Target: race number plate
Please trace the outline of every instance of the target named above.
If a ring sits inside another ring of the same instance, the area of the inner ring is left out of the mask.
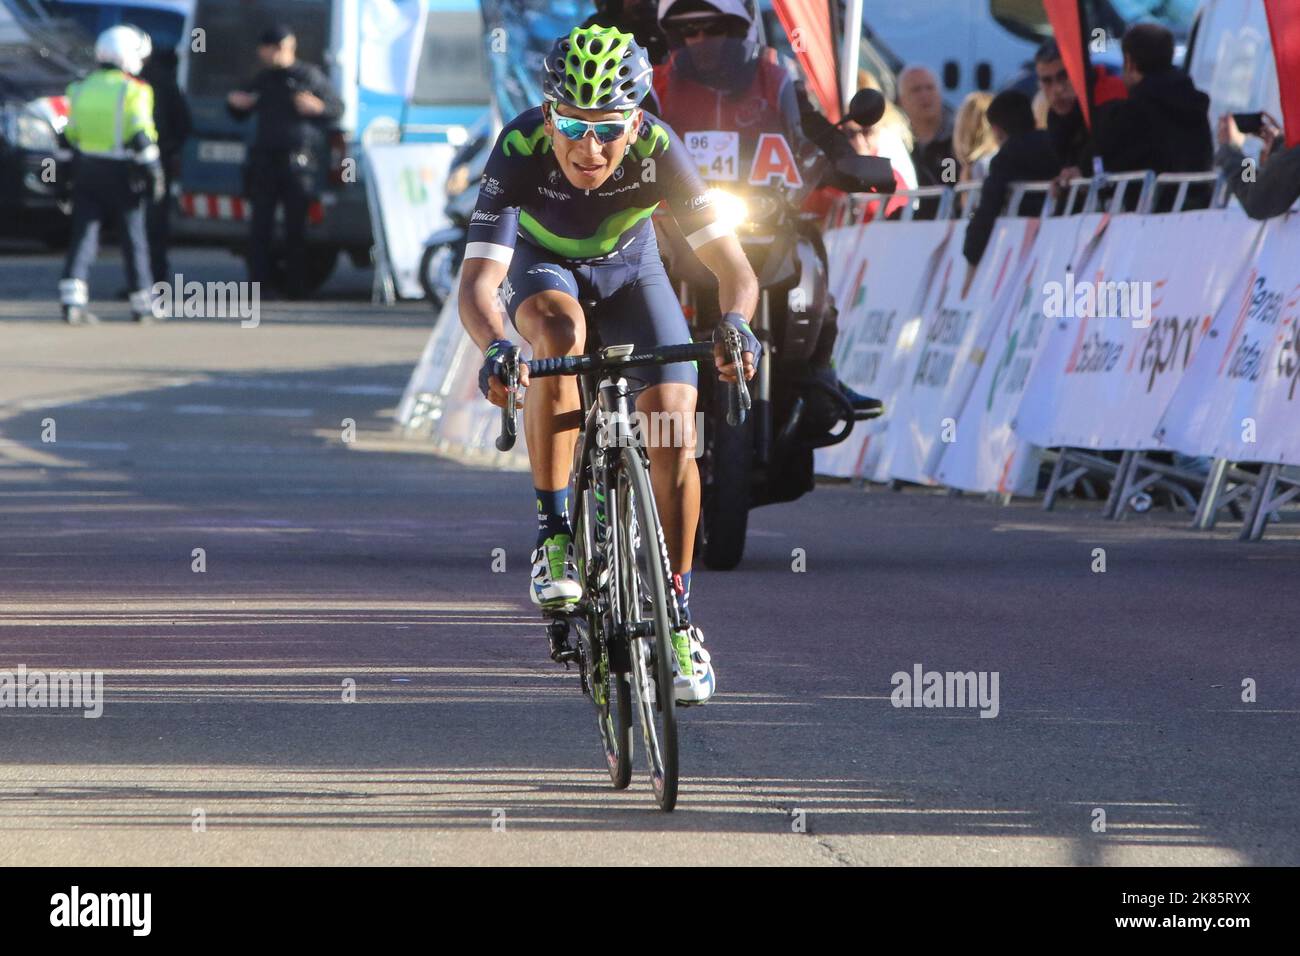
[[[709,181],[736,181],[740,179],[739,133],[734,131],[695,131],[686,134],[685,139],[687,149],[695,163],[702,178]]]

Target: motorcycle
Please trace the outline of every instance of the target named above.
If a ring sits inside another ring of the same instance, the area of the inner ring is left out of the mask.
[[[750,509],[763,505],[795,500],[814,488],[813,451],[847,439],[855,421],[877,416],[880,410],[856,411],[835,380],[811,375],[810,360],[833,302],[828,290],[826,257],[818,225],[799,213],[804,200],[813,189],[826,185],[851,192],[893,192],[895,180],[888,159],[845,154],[833,163],[819,156],[797,189],[780,184],[715,190],[714,198],[733,227],[760,284],[760,301],[751,326],[766,352],[751,384],[752,411],[728,424],[728,390],[711,375],[700,375],[699,400],[705,426],[701,460],[702,508],[696,551],[710,570],[734,569],[743,557]],[[719,321],[716,284],[700,268],[677,270],[683,309],[697,336],[707,335]],[[876,91],[864,90],[855,96],[847,114],[865,128],[881,120],[885,102]]]
[[[495,139],[495,131],[486,120],[473,128],[468,139],[453,155],[446,189],[447,201],[444,210],[451,223],[426,237],[418,272],[421,287],[434,312],[440,312],[453,288],[464,257],[468,225],[478,198],[478,185]]]

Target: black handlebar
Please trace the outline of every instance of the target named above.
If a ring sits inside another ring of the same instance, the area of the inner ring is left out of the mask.
[[[617,348],[608,348],[599,353],[530,360],[526,363],[530,379],[551,376],[603,373],[627,368],[695,361],[712,362],[715,347],[709,342],[662,346],[639,353]],[[507,389],[507,400],[501,414],[501,433],[494,443],[499,451],[508,451],[514,446],[517,435],[516,413],[520,366],[519,347],[509,350],[502,360],[500,376]],[[733,426],[743,423],[752,402],[744,379],[740,347],[743,341],[736,330],[728,328],[724,344],[736,366],[739,380],[729,388],[728,423]]]
[[[645,352],[629,354],[625,356],[607,354],[609,350],[602,354],[589,354],[530,360],[527,364],[530,378],[567,375],[598,373],[630,367],[671,364],[681,362],[710,360],[713,356],[713,346],[707,343],[691,343],[687,344],[663,346]]]

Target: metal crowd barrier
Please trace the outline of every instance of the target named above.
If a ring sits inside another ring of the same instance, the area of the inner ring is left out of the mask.
[[[1279,507],[1300,499],[1300,470],[1273,463],[1253,464],[1216,459],[1189,459],[1175,454],[1172,465],[1153,456],[1171,454],[1124,450],[1116,462],[1097,451],[1075,448],[1044,449],[1044,460],[1053,466],[1043,498],[1043,510],[1051,510],[1059,493],[1081,484],[1090,497],[1097,497],[1089,478],[1098,475],[1111,485],[1103,510],[1104,517],[1121,521],[1129,511],[1144,512],[1152,505],[1151,491],[1163,490],[1193,515],[1192,528],[1204,530],[1213,528],[1220,512],[1226,508],[1243,515],[1242,540],[1257,540]],[[1145,170],[1070,179],[1060,189],[1054,181],[1012,183],[1002,215],[1020,216],[1025,198],[1042,194],[1041,219],[1105,212],[1111,215],[1153,213],[1164,190],[1176,189],[1169,213],[1184,212],[1196,186],[1212,186],[1209,209],[1224,209],[1233,199],[1226,174],[1215,171],[1158,174]],[[938,199],[936,219],[949,219],[972,215],[982,188],[978,182],[899,191],[891,195],[849,194],[844,225],[857,224],[872,206],[881,207],[897,196],[910,200],[902,210],[900,221],[913,221],[921,200]],[[1130,211],[1125,209],[1132,190],[1137,192]]]

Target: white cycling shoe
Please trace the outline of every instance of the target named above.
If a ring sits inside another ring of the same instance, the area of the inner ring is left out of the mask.
[[[545,609],[554,609],[578,601],[581,596],[581,587],[578,581],[574,550],[571,535],[557,534],[547,539],[532,552],[532,567],[530,595],[534,604]]]
[[[700,628],[692,626],[674,633],[673,642],[676,653],[673,660],[674,686],[674,696],[677,703],[687,705],[706,703],[716,692],[716,678],[709,653],[703,646],[703,635]]]

